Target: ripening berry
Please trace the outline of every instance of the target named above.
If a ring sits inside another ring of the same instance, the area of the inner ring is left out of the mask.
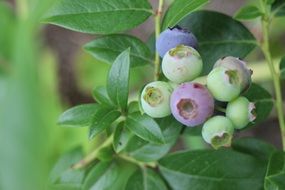
[[[163,58],[162,63],[162,69],[163,73],[165,76],[167,78],[171,81],[176,83],[180,83],[190,81],[194,79],[200,75],[202,71],[202,60],[199,53],[193,48],[188,46],[180,45],[168,51]]]
[[[216,99],[223,102],[228,102],[238,97],[241,92],[241,81],[237,71],[236,70],[232,70],[222,67],[216,67],[208,74],[207,79],[207,86],[210,91],[214,97]]]
[[[156,81],[150,83],[145,86],[141,94],[140,101],[141,99],[141,105],[144,112],[150,116],[154,118],[160,118],[165,117],[171,114],[170,107],[170,97],[173,90],[170,84],[166,82],[160,81]]]
[[[175,27],[166,29],[166,30],[162,32],[156,42],[156,49],[160,56],[160,57],[164,57],[164,56],[170,49],[174,48],[179,45],[184,45],[192,47],[196,49],[198,45],[196,37],[190,32],[186,31],[188,30],[183,29],[178,26]]]
[[[231,121],[231,120],[226,117],[222,116],[214,116],[205,122],[202,129],[202,136],[205,141],[209,144],[210,144],[216,149],[223,146],[229,146],[231,145],[231,141],[234,131],[234,127]]]
[[[245,127],[249,122],[253,122],[256,118],[255,107],[254,103],[250,102],[249,101],[247,98],[243,97],[239,97],[233,101],[228,103],[226,111],[226,116],[231,120],[234,125],[235,128],[237,129],[241,129]]]
[[[215,63],[214,67],[224,67],[231,70],[236,70],[241,81],[241,85],[242,91],[244,91],[248,89],[251,83],[251,80],[252,70],[251,70],[246,66],[246,62],[245,62],[239,58],[229,56],[220,59]]]
[[[214,109],[214,100],[212,96],[209,92],[206,87],[198,83],[187,82],[189,83],[184,83],[178,86],[173,92],[170,100],[171,112],[176,119],[184,125],[193,127],[201,124],[207,120],[213,113]]]

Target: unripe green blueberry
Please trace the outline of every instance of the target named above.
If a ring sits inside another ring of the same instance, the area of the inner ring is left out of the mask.
[[[216,149],[223,146],[230,146],[231,144],[232,137],[234,132],[234,127],[231,121],[231,120],[226,117],[222,116],[214,116],[205,122],[202,129],[202,136],[205,141],[210,144]]]
[[[207,79],[207,86],[210,91],[214,97],[216,99],[223,102],[228,102],[238,97],[241,92],[241,85],[240,78],[236,70],[232,70],[222,67],[216,67],[208,74]]]
[[[170,84],[166,82],[160,81],[156,81],[150,83],[145,86],[141,94],[140,101],[141,99],[141,105],[144,112],[148,115],[154,118],[160,118],[165,117],[171,114],[170,105],[170,97],[173,90]]]
[[[220,59],[215,63],[214,67],[224,67],[228,69],[235,70],[236,70],[241,80],[241,85],[242,91],[244,91],[248,89],[251,83],[251,80],[252,70],[251,70],[246,66],[246,62],[245,62],[239,58],[234,57],[230,56],[228,56]]]
[[[231,120],[234,125],[235,128],[237,129],[241,129],[245,127],[248,123],[254,121],[256,118],[255,107],[254,103],[250,102],[249,101],[247,98],[243,97],[240,97],[228,103],[226,111],[226,116]]]
[[[180,45],[168,51],[163,58],[162,63],[162,69],[163,73],[165,76],[167,78],[171,81],[176,83],[180,83],[190,81],[194,79],[200,75],[202,71],[202,66],[203,66],[201,57],[199,53],[193,48],[188,46]]]

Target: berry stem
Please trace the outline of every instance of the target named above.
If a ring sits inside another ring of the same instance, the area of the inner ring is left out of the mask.
[[[271,51],[270,53],[269,37],[270,23],[271,19],[270,10],[263,0],[261,0],[261,6],[263,13],[264,11],[264,15],[262,18],[262,25],[263,39],[261,43],[261,49],[267,62],[271,75],[273,81],[276,99],[275,104],[278,117],[281,134],[282,142],[283,146],[283,150],[285,150],[285,127],[284,114],[282,96],[281,88],[280,77],[275,68],[274,65],[272,58]]]
[[[161,30],[161,20],[162,12],[164,1],[165,0],[159,0],[158,8],[155,15],[155,40],[157,40],[160,34]],[[155,54],[154,69],[154,79],[157,80],[159,79],[160,73],[160,58],[158,53],[156,50]]]
[[[72,169],[79,169],[83,168],[93,162],[96,158],[98,154],[101,149],[110,145],[111,143],[112,145],[113,139],[113,135],[110,135],[99,147],[95,149],[89,154],[84,158],[72,166]]]

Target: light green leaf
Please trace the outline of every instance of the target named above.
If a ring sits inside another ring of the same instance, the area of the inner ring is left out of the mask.
[[[199,43],[198,51],[202,57],[203,63],[203,74],[209,73],[212,69],[215,62],[222,57],[231,55],[232,56],[243,58],[249,53],[256,47],[256,41],[254,37],[247,28],[239,22],[233,19],[229,16],[225,15],[221,13],[210,11],[198,11],[191,14],[182,20],[179,24],[182,28],[186,28],[190,31],[192,31],[197,38]]]
[[[250,6],[243,7],[236,13],[235,18],[239,20],[247,20],[254,19],[258,17],[263,15],[263,14],[259,9],[258,7],[250,5]]]
[[[123,150],[126,146],[130,139],[132,135],[125,126],[125,122],[122,122],[118,124],[115,130],[114,135],[113,145],[114,149],[117,153]]]
[[[87,126],[91,124],[93,117],[98,110],[99,109],[99,105],[95,104],[85,104],[83,105],[76,106],[74,107],[69,109],[60,115],[58,122],[60,125],[77,126]]]
[[[227,189],[236,190],[259,190],[263,188],[263,182],[266,169],[266,165],[254,157],[253,156],[228,149],[220,149],[218,150],[198,150],[194,151],[178,152],[165,157],[159,161],[159,168],[162,174],[172,189],[177,190],[202,190],[200,189],[215,190]]]
[[[92,94],[95,100],[101,104],[112,107],[114,107],[114,106],[108,95],[106,88],[104,86],[101,86],[97,87],[94,89]]]
[[[267,172],[266,174],[264,186],[266,190],[278,190],[285,189],[285,153],[283,152],[275,152],[271,157],[267,168]]]
[[[256,116],[257,116],[256,120],[252,123],[247,126],[252,126],[263,121],[268,117],[271,112],[273,107],[274,101],[269,93],[263,88],[257,84],[253,83],[252,83],[250,87],[246,92],[244,95],[245,97],[249,99],[249,101],[254,102],[256,107]]]
[[[285,58],[284,56],[280,62],[279,69],[280,67],[280,77],[281,79],[285,79]]]
[[[133,165],[128,163],[116,160],[112,161],[114,162],[100,162],[93,167],[86,178],[85,182],[84,183],[84,190],[120,190],[124,189],[128,179],[133,172],[134,172],[136,168],[137,167]]]
[[[169,152],[169,151],[176,142],[176,141],[179,136],[181,129],[182,124],[181,124],[175,120],[172,116],[170,116],[165,118],[157,120],[165,140],[165,144],[160,144],[150,143],[136,136],[133,136],[129,142],[127,146],[126,151],[128,155],[140,161],[145,162],[149,162],[157,160],[161,158]]]
[[[136,135],[145,140],[153,143],[160,144],[164,143],[164,138],[161,130],[158,124],[150,117],[144,114],[145,115],[141,115],[141,114],[137,112],[135,113],[129,114],[126,121],[126,127]]]
[[[174,26],[186,16],[192,12],[196,10],[209,1],[207,0],[175,0],[170,6],[166,13],[164,18],[163,21],[163,27],[162,25],[163,30],[167,28],[168,27],[172,27]]]
[[[165,183],[159,175],[159,174],[150,169],[146,168],[144,170],[140,169],[137,170],[129,179],[126,186],[125,190],[167,190],[167,187]]]
[[[84,47],[87,51],[88,52],[97,59],[112,64],[118,55],[123,51],[130,47],[131,48],[130,55],[130,62],[132,67],[145,65],[153,62],[151,53],[149,49],[142,41],[135,37],[129,35],[123,34],[112,34],[114,35],[110,35],[99,38],[86,44]]]
[[[104,34],[108,34],[122,31],[133,28],[142,23],[150,16],[152,15],[152,11],[151,6],[147,0],[89,0],[57,0],[53,7],[44,18],[44,21],[53,24],[61,26],[65,28],[80,32],[89,33]]]
[[[89,134],[89,139],[91,139],[93,138],[101,132],[111,126],[111,125],[121,114],[120,112],[111,108],[105,107],[100,107],[99,109],[94,116],[93,119],[92,123],[90,127]]]
[[[129,80],[130,60],[130,49],[128,49],[124,51],[116,58],[110,70],[108,75],[107,86],[107,91],[109,96],[113,102],[117,105],[124,111],[127,106],[128,101],[129,85]]]

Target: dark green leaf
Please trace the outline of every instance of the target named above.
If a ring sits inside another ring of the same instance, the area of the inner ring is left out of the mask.
[[[182,20],[179,25],[193,32],[197,38],[199,43],[199,47],[198,50],[202,57],[204,64],[203,70],[203,74],[207,74],[212,68],[214,63],[220,58],[224,56],[233,56],[243,58],[249,53],[256,47],[256,41],[253,35],[239,22],[233,19],[229,16],[225,15],[221,13],[210,11],[198,11],[191,14]]]
[[[284,56],[280,62],[280,67],[279,65],[280,69],[280,77],[281,79],[285,79],[285,58]]]
[[[111,161],[113,158],[114,152],[112,146],[109,146],[101,148],[98,152],[97,157],[100,161]]]
[[[263,161],[266,163],[268,163],[268,161],[273,152],[276,151],[276,148],[272,145],[260,140],[253,138],[245,137],[247,138],[240,138],[233,142],[232,147],[235,150],[244,153],[249,154],[257,158],[261,161]]]
[[[174,26],[186,16],[208,2],[208,0],[175,0],[170,6],[166,13],[164,18],[163,21],[163,27],[161,28],[165,29],[168,27],[172,27]]]
[[[72,165],[76,163],[82,159],[83,155],[82,151],[80,148],[76,148],[62,156],[59,160],[55,165],[50,174],[50,182],[49,186],[53,189],[69,189],[67,188],[74,189],[79,189],[81,186],[85,175],[85,171],[83,170],[75,170],[71,169]]]
[[[91,124],[93,117],[98,110],[99,109],[99,105],[95,104],[85,104],[83,105],[76,106],[74,107],[69,109],[60,115],[58,122],[61,125],[80,126],[87,126]]]
[[[275,152],[271,157],[269,162],[265,179],[265,183],[264,186],[266,190],[280,190],[285,189],[285,153],[283,152]]]
[[[112,161],[114,162],[100,162],[94,166],[87,176],[85,181],[84,184],[84,190],[120,190],[124,189],[125,186],[129,177],[134,171],[136,168],[134,165],[116,160]]]
[[[126,186],[125,190],[167,190],[167,188],[164,181],[163,181],[159,175],[152,170],[147,168],[142,169],[138,169],[129,179]]]
[[[106,105],[112,107],[114,106],[107,93],[107,91],[105,87],[103,86],[99,86],[101,87],[97,87],[94,89],[92,94],[96,101],[104,105]]]
[[[275,16],[279,17],[280,16],[285,16],[285,0],[275,0],[275,1],[272,5],[272,10]]]
[[[264,0],[266,4],[270,5],[274,3],[276,1],[274,0]]]
[[[133,136],[129,142],[127,146],[126,150],[130,156],[140,161],[147,162],[154,161],[159,159],[169,152],[169,151],[175,143],[180,134],[182,124],[181,124],[175,120],[172,116],[168,116],[170,117],[159,119],[158,123],[159,125],[165,140],[165,144],[160,144],[150,143],[136,136]]]
[[[130,60],[130,49],[128,49],[124,51],[116,58],[109,72],[108,77],[107,86],[107,90],[108,94],[112,101],[122,109],[124,110],[127,106],[128,99],[129,85],[129,80]]]
[[[89,134],[89,139],[91,139],[104,130],[111,126],[111,125],[121,114],[120,112],[107,107],[100,107],[100,108],[96,113],[93,118],[92,125],[91,123]]]
[[[163,158],[159,163],[159,167],[162,174],[165,178],[173,190],[188,190],[189,188],[192,190],[202,190],[200,189],[215,190],[227,189],[234,190],[260,190],[263,186],[263,181],[266,169],[266,165],[262,164],[259,160],[252,156],[228,149],[221,149],[217,150],[202,150],[182,152],[175,153]]]
[[[125,126],[125,122],[122,122],[118,124],[115,130],[114,135],[113,145],[115,150],[117,153],[123,150],[126,146],[130,139],[132,135],[131,134]]]
[[[129,114],[126,121],[126,125],[128,129],[141,138],[147,141],[158,144],[164,143],[164,138],[160,128],[158,124],[150,117],[144,114],[145,115],[141,115],[141,114],[137,112],[135,113]]]
[[[236,13],[235,18],[239,20],[247,20],[254,19],[258,17],[263,15],[263,14],[259,9],[258,7],[250,5],[250,6],[243,7]]]
[[[254,124],[259,123],[265,120],[269,115],[270,114],[273,107],[274,101],[269,93],[263,88],[257,84],[253,83],[248,90],[244,95],[246,97],[250,100],[248,101],[254,102],[256,107],[256,113],[257,117],[255,121],[254,120]],[[248,126],[253,126],[253,124],[249,124]]]
[[[147,0],[95,0],[86,0],[82,1],[78,0],[58,0],[53,7],[45,17],[43,21],[47,22],[80,32],[88,33],[107,34],[123,31],[134,27],[144,22],[152,13],[151,5],[149,4]]]
[[[151,53],[149,49],[142,41],[135,37],[129,35],[123,34],[112,34],[114,35],[105,36],[97,39],[85,45],[85,49],[92,55],[97,59],[101,60],[110,64],[112,64],[118,55],[123,51],[130,47],[131,48],[130,55],[130,62],[132,67],[137,66],[141,66],[150,63],[152,63],[152,57]]]

